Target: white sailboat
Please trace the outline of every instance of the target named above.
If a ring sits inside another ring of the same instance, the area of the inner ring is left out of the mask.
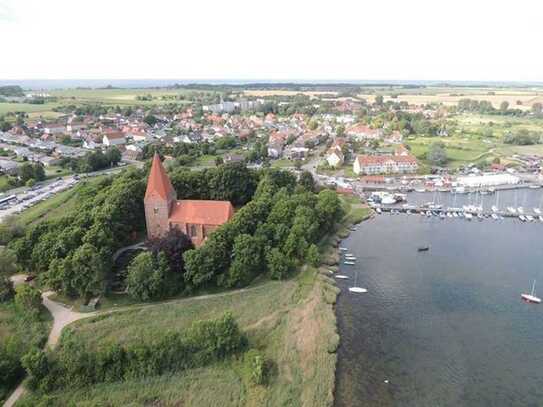
[[[498,201],[499,203],[499,190],[496,194],[496,201],[495,205],[492,206],[491,209],[493,213],[497,213],[499,210]]]
[[[541,299],[535,295],[535,285],[536,281],[534,280],[533,282],[532,289],[530,294],[523,293],[521,294],[521,298],[525,301],[529,303],[539,304],[541,303]]]
[[[355,282],[353,287],[349,287],[349,291],[351,292],[358,293],[366,293],[367,291],[367,289],[360,287],[357,286],[357,283],[358,271],[355,275]]]

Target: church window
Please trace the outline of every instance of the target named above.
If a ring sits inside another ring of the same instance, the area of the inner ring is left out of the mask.
[[[154,209],[154,213],[155,215],[158,214],[159,210],[159,208],[155,207]]]
[[[197,236],[197,232],[196,227],[195,225],[191,225],[190,228],[190,236],[192,237]]]

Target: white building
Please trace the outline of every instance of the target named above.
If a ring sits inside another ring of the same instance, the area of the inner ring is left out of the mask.
[[[505,174],[491,174],[475,175],[459,177],[458,176],[457,181],[458,185],[469,187],[488,187],[502,185],[513,185],[517,184],[521,181],[518,177],[511,174],[503,173]]]

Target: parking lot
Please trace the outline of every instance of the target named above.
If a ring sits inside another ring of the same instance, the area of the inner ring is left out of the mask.
[[[6,195],[0,196],[0,199],[15,196],[11,199],[8,202],[0,204],[0,222],[6,217],[15,214],[19,214],[25,210],[53,196],[74,186],[79,181],[74,177],[65,177],[67,178],[59,179],[46,185],[38,185],[16,195],[9,195],[9,191]]]

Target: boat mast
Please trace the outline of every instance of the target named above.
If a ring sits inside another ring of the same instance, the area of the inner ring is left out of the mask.
[[[535,289],[536,280],[534,279],[531,293],[532,297],[534,295]]]

